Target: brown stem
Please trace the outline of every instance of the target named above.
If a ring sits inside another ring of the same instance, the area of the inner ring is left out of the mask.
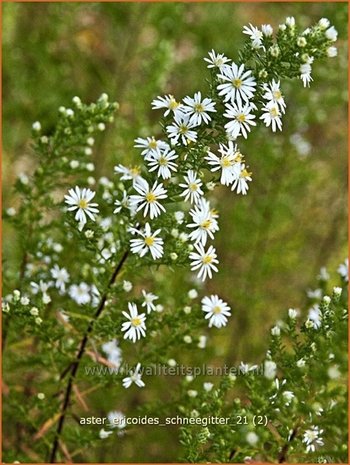
[[[290,447],[290,445],[292,441],[296,436],[298,431],[298,426],[300,425],[296,425],[293,430],[288,441],[283,447],[279,455],[278,459],[278,463],[283,463],[285,462],[287,458],[287,454]]]
[[[59,443],[60,436],[62,432],[67,411],[69,404],[76,375],[90,335],[94,327],[94,324],[101,314],[105,306],[109,290],[111,286],[114,282],[122,267],[128,255],[129,251],[127,250],[122,257],[115,269],[108,284],[106,291],[104,293],[93,317],[90,321],[88,326],[80,343],[79,349],[76,357],[70,366],[70,373],[66,389],[56,432],[49,460],[50,463],[55,463],[56,456]]]

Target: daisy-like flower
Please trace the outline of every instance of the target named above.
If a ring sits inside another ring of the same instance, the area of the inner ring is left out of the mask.
[[[261,27],[262,32],[264,36],[269,37],[271,37],[273,33],[273,29],[271,25],[269,24],[263,24]]]
[[[244,63],[238,67],[234,62],[230,66],[226,66],[217,77],[225,82],[217,86],[220,96],[224,96],[224,101],[238,102],[238,104],[242,104],[242,101],[247,102],[252,98],[255,92],[256,82],[251,70],[245,70]]]
[[[312,68],[310,63],[305,63],[301,65],[299,70],[300,72],[300,78],[303,82],[304,87],[308,87],[310,86],[310,82],[314,79],[311,76],[311,74]]]
[[[69,280],[70,276],[66,269],[64,268],[60,268],[57,264],[50,270],[52,276],[56,281],[54,286],[62,292],[66,291],[65,290],[65,285]]]
[[[177,172],[177,164],[172,161],[179,157],[178,156],[173,149],[172,151],[168,145],[165,150],[158,152],[152,156],[148,163],[150,168],[149,171],[152,172],[158,169],[158,177],[160,176],[164,179],[170,179],[172,171]]]
[[[130,167],[126,167],[120,164],[114,167],[114,172],[122,175],[120,179],[123,180],[132,180],[133,184],[133,185],[137,182],[141,181],[143,179],[141,176],[141,170],[139,166]]]
[[[207,296],[203,298],[201,302],[202,304],[202,311],[206,313],[205,319],[209,319],[209,327],[216,326],[214,327],[220,328],[227,325],[226,324],[228,320],[227,317],[231,316],[230,307],[221,299],[216,295],[210,295],[212,296]]]
[[[138,310],[136,304],[128,302],[129,315],[126,311],[122,312],[125,318],[129,321],[122,323],[122,331],[125,332],[124,339],[131,339],[134,343],[142,337],[146,337],[146,324],[145,326],[146,317],[144,313],[138,315]]]
[[[155,182],[151,188],[146,180],[142,179],[134,184],[134,188],[140,195],[130,195],[130,202],[131,206],[135,206],[137,212],[144,209],[144,217],[149,213],[151,219],[160,215],[161,211],[165,212],[165,208],[157,201],[167,198],[167,192],[164,188],[162,183],[158,184]]]
[[[248,181],[252,181],[251,175],[252,173],[247,171],[246,167],[245,169],[245,164],[241,164],[241,170],[240,172],[239,177],[234,180],[232,185],[231,190],[232,191],[236,190],[237,194],[239,194],[246,195],[248,191],[249,188]]]
[[[168,135],[174,145],[176,145],[180,139],[183,145],[187,145],[192,142],[195,142],[197,138],[197,133],[191,129],[197,125],[190,121],[190,117],[189,114],[180,113],[176,113],[174,117],[174,122],[166,127]]]
[[[194,93],[194,98],[186,97],[183,100],[184,104],[182,111],[190,116],[190,122],[194,123],[196,127],[197,126],[202,124],[202,120],[207,125],[211,119],[208,112],[216,112],[215,107],[215,103],[209,98],[205,98],[202,100],[201,92]]]
[[[273,79],[270,83],[266,84],[266,82],[263,86],[265,93],[262,97],[269,102],[277,103],[282,113],[285,113],[286,104],[285,103],[284,98],[280,89],[280,81],[277,82]]]
[[[168,116],[171,111],[176,115],[181,109],[182,107],[181,103],[177,102],[174,97],[173,95],[169,94],[170,95],[166,95],[163,97],[159,96],[155,99],[152,101],[151,106],[152,104],[152,109],[160,109],[165,108],[164,116]]]
[[[347,282],[349,281],[348,270],[349,266],[349,262],[347,257],[344,262],[345,263],[340,264],[338,268],[337,269],[338,274]]]
[[[207,156],[205,158],[208,162],[208,164],[212,166],[211,171],[215,172],[221,169],[221,176],[220,180],[221,184],[226,185],[230,185],[234,179],[238,177],[240,173],[240,164],[242,157],[235,144],[234,145],[232,141],[228,141],[228,147],[220,143],[218,151],[221,153],[221,157],[209,151]]]
[[[204,58],[204,62],[205,61],[210,64],[206,66],[208,67],[206,68],[217,68],[221,71],[231,60],[228,58],[223,54],[217,53],[212,49],[212,51],[208,52],[209,56],[209,58]]]
[[[154,312],[156,309],[156,308],[153,302],[158,299],[158,296],[155,295],[151,293],[148,293],[144,290],[142,290],[142,295],[143,293],[144,300],[141,306],[146,308],[148,314],[151,313],[152,309]]]
[[[192,170],[188,170],[186,176],[184,176],[185,183],[179,183],[180,187],[184,188],[184,191],[179,195],[185,197],[185,202],[189,199],[192,204],[197,203],[203,194],[204,194],[201,188],[203,184],[199,178],[198,178],[196,173]]]
[[[70,195],[65,195],[65,203],[69,205],[68,211],[72,211],[77,210],[75,215],[75,219],[79,222],[79,229],[82,230],[87,221],[87,216],[93,221],[95,221],[95,215],[99,212],[97,203],[90,203],[96,193],[87,188],[83,188],[82,191],[77,185],[74,189],[69,189],[68,194]]]
[[[322,322],[321,321],[322,317],[320,309],[318,305],[316,304],[310,308],[308,314],[308,318],[312,323],[314,328],[317,329],[321,326]]]
[[[131,205],[130,199],[130,195],[129,197],[124,189],[123,193],[123,197],[121,200],[117,199],[115,200],[114,204],[116,208],[113,212],[113,213],[118,214],[124,208],[128,210],[129,210],[131,216],[134,216],[136,212],[136,205]]]
[[[126,421],[125,416],[122,412],[118,411],[110,411],[107,416],[110,428],[115,428],[122,429],[126,427]]]
[[[212,278],[212,270],[218,273],[218,269],[215,264],[218,264],[217,256],[215,248],[211,245],[206,252],[202,244],[199,243],[194,245],[196,252],[191,252],[189,256],[192,261],[191,268],[192,271],[199,270],[198,275],[197,273],[198,278],[202,278],[203,282],[207,277]]]
[[[131,252],[140,255],[141,258],[149,252],[151,253],[153,259],[155,260],[162,257],[163,253],[163,239],[156,236],[161,232],[161,228],[152,233],[149,223],[146,223],[144,231],[133,230],[135,233],[141,236],[141,238],[135,239],[131,239],[130,243],[131,247]]]
[[[145,158],[146,160],[150,160],[155,155],[161,151],[164,150],[168,149],[168,145],[165,141],[157,140],[153,137],[147,137],[146,139],[143,138],[139,138],[135,139],[135,147],[143,149],[141,153]]]
[[[89,303],[90,303],[91,299],[90,288],[85,282],[83,282],[78,285],[71,285],[69,289],[69,294],[72,299],[79,305],[83,305]]]
[[[118,345],[118,340],[114,339],[108,342],[107,342],[102,345],[102,349],[105,353],[107,356],[108,361],[114,365],[116,370],[120,367],[122,360],[122,352],[119,346]]]
[[[311,426],[311,428],[305,431],[304,435],[303,436],[303,442],[306,446],[306,451],[307,453],[311,452],[315,452],[317,446],[323,446],[324,444],[322,437],[320,436],[323,432],[323,430],[320,430],[318,426]]]
[[[262,47],[263,32],[262,32],[256,27],[251,24],[250,23],[248,28],[248,26],[244,26],[243,31],[244,34],[249,35],[250,38],[252,43],[252,47],[255,49],[258,49]]]
[[[214,237],[214,232],[219,230],[218,224],[216,219],[217,215],[215,211],[211,210],[209,202],[204,199],[200,199],[202,200],[196,205],[194,209],[190,210],[190,214],[193,222],[187,225],[188,228],[196,228],[189,234],[189,238],[197,243],[201,243],[204,247],[206,245],[208,235],[212,240]]]
[[[234,104],[226,104],[226,111],[224,114],[225,117],[232,120],[228,122],[225,126],[225,128],[228,134],[235,138],[242,134],[244,138],[246,138],[251,129],[250,126],[256,126],[256,122],[254,121],[255,115],[251,114],[253,107],[248,103],[243,106],[242,105],[233,103]]]
[[[281,131],[282,130],[282,126],[281,113],[279,109],[278,104],[273,102],[268,102],[262,109],[263,114],[259,118],[265,123],[266,127],[272,126],[271,127],[273,132],[276,132],[277,128]]]
[[[130,372],[130,376],[129,377],[125,377],[122,382],[124,388],[128,388],[130,387],[132,383],[134,383],[139,387],[143,387],[146,385],[145,384],[142,380],[142,374],[140,373],[141,365],[142,364],[138,363],[135,368],[135,370]]]

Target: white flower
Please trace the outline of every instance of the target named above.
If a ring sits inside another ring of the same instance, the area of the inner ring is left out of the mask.
[[[142,337],[145,337],[146,333],[146,324],[145,326],[146,317],[144,313],[138,315],[138,310],[136,304],[128,302],[128,306],[129,310],[129,314],[124,311],[122,312],[125,318],[129,321],[122,323],[122,331],[125,332],[124,339],[131,339],[134,343]]]
[[[311,452],[315,452],[317,446],[323,446],[324,444],[323,440],[320,436],[323,432],[323,430],[320,430],[319,427],[315,426],[311,426],[311,428],[305,431],[304,435],[303,436],[303,441],[306,445],[306,451],[307,453]]]
[[[314,328],[317,329],[321,326],[321,313],[319,308],[318,305],[315,305],[309,309],[308,315],[308,319],[312,321],[313,325]]]
[[[210,64],[206,66],[209,68],[217,68],[221,71],[226,65],[227,67],[227,63],[232,61],[223,54],[217,53],[213,50],[210,52],[208,52],[209,56],[209,58],[204,58],[204,62],[205,61]]]
[[[251,70],[246,70],[243,63],[239,68],[234,62],[230,65],[222,69],[222,74],[218,74],[218,78],[224,81],[224,83],[217,86],[220,96],[224,96],[224,101],[226,102],[231,100],[232,103],[236,102],[241,105],[242,101],[248,102],[253,96],[255,91],[256,83]]]
[[[158,296],[155,295],[151,293],[148,293],[144,290],[142,290],[142,294],[144,298],[144,300],[141,306],[146,308],[148,315],[153,310],[155,311],[156,308],[153,302],[158,299]]]
[[[135,139],[135,147],[143,149],[141,153],[145,158],[145,160],[150,160],[155,155],[160,152],[160,151],[165,150],[169,147],[167,143],[163,141],[159,140],[157,140],[153,137],[147,137],[146,139],[142,138],[139,138]]]
[[[188,298],[192,300],[197,298],[198,296],[198,291],[195,289],[190,289],[188,292]]]
[[[240,165],[241,155],[236,146],[232,141],[228,141],[228,147],[220,143],[218,151],[221,153],[221,157],[218,156],[209,151],[207,156],[205,158],[212,167],[210,170],[213,172],[217,171],[221,169],[221,174],[220,183],[224,185],[228,185],[232,184],[233,180],[239,176],[241,170]]]
[[[210,203],[204,199],[201,199],[197,205],[189,212],[192,218],[193,223],[187,224],[187,228],[197,228],[189,234],[189,238],[197,243],[200,242],[204,246],[206,243],[208,235],[212,240],[214,237],[214,233],[219,230],[218,224],[216,218],[217,216],[210,207]]]
[[[252,46],[254,49],[258,49],[262,47],[262,45],[263,33],[257,28],[251,24],[250,23],[248,28],[248,26],[244,26],[243,31],[244,34],[249,35],[252,42]]]
[[[120,179],[123,180],[132,180],[133,184],[142,180],[140,167],[138,166],[131,167],[126,167],[120,164],[114,167],[114,169],[115,173],[119,174],[123,174],[122,175]]]
[[[182,105],[178,102],[177,102],[173,96],[173,95],[168,94],[163,97],[158,96],[157,98],[152,101],[152,109],[158,109],[165,108],[164,116],[167,116],[171,111],[176,115],[179,110],[181,110]]]
[[[190,122],[194,123],[196,127],[201,124],[203,119],[204,123],[208,124],[211,118],[207,112],[216,112],[215,107],[215,103],[209,98],[204,98],[202,101],[201,92],[194,93],[194,98],[186,97],[183,100],[184,104],[182,111],[190,116]]]
[[[175,113],[174,120],[173,124],[167,126],[166,129],[169,137],[174,145],[176,145],[180,139],[183,145],[187,145],[191,142],[195,142],[197,138],[197,133],[191,129],[197,126],[190,120],[189,114]]]
[[[177,165],[172,161],[179,157],[178,156],[173,149],[171,151],[169,145],[167,148],[160,152],[155,153],[149,160],[148,163],[150,168],[149,171],[152,172],[158,169],[158,174],[157,172],[158,177],[160,176],[164,179],[169,179],[171,176],[171,171],[177,171]]]
[[[296,319],[296,318],[299,314],[298,310],[291,308],[288,311],[288,315],[290,319]]]
[[[280,336],[280,330],[279,326],[274,326],[271,330],[271,335],[276,337]]]
[[[55,286],[62,292],[66,291],[65,290],[65,285],[69,280],[70,276],[66,269],[64,268],[60,268],[57,264],[49,271],[51,272],[51,276],[56,280]]]
[[[326,30],[325,35],[327,39],[333,42],[335,42],[337,39],[338,33],[334,26],[331,26],[330,28]]]
[[[179,183],[180,187],[186,189],[179,195],[185,197],[185,202],[189,199],[192,204],[197,203],[203,194],[201,187],[203,184],[199,178],[198,178],[196,173],[192,170],[188,170],[186,176],[184,176],[185,183]]]
[[[195,390],[188,390],[187,392],[188,396],[193,398],[197,396],[198,394],[199,393]]]
[[[293,17],[287,17],[285,22],[287,26],[291,28],[295,27],[295,18]]]
[[[332,58],[337,56],[337,48],[332,46],[330,47],[328,47],[326,51],[328,57]]]
[[[138,372],[141,370],[141,365],[142,364],[138,363],[135,368],[135,370],[130,372],[130,376],[129,377],[125,377],[122,382],[124,388],[128,388],[130,387],[132,383],[134,383],[139,387],[143,387],[146,385],[145,384],[142,380],[142,374]]]
[[[340,287],[334,287],[333,290],[334,296],[338,298],[341,296],[342,292],[342,288]]]
[[[312,80],[311,73],[312,69],[310,63],[305,63],[300,66],[300,78],[303,82],[304,87],[309,87],[310,83],[313,79]]]
[[[203,387],[206,392],[210,392],[212,389],[214,385],[212,384],[214,383],[206,382],[204,384],[203,382]]]
[[[182,224],[184,220],[185,215],[183,211],[179,210],[181,211],[176,211],[174,214],[175,219],[178,224]]]
[[[264,376],[268,379],[274,379],[276,375],[277,369],[276,363],[270,360],[265,360],[264,365]]]
[[[284,391],[282,394],[282,395],[285,400],[285,404],[286,406],[290,405],[290,404],[292,400],[295,396],[293,392],[291,391]]]
[[[126,191],[124,189],[123,193],[123,197],[121,200],[117,199],[115,200],[114,204],[116,208],[114,209],[113,213],[117,214],[124,208],[128,210],[129,210],[131,216],[134,216],[136,213],[136,205],[132,205],[130,201],[130,196],[128,196]]]
[[[252,446],[256,445],[259,440],[259,436],[254,432],[251,431],[246,434],[246,440],[248,444]]]
[[[197,346],[201,349],[204,349],[206,347],[207,337],[203,335],[202,334],[199,338],[199,341]]]
[[[333,365],[328,368],[327,373],[330,379],[338,379],[341,375],[340,371],[339,370],[339,366],[337,365]]]
[[[87,221],[86,215],[93,221],[95,221],[95,214],[99,212],[97,203],[90,203],[96,193],[87,188],[83,188],[82,191],[77,185],[74,189],[69,189],[68,194],[70,195],[65,195],[65,201],[69,206],[67,211],[72,211],[77,210],[75,218],[80,224],[79,230],[84,229],[83,228]]]
[[[126,292],[130,292],[132,290],[133,286],[131,282],[129,281],[124,280],[123,283],[123,290]]]
[[[38,284],[34,282],[31,282],[30,285],[32,288],[32,293],[34,294],[38,294],[36,293],[40,292],[44,295],[45,294],[47,294],[48,289],[51,287],[52,283],[50,282],[45,282],[42,280],[40,280]]]
[[[286,104],[285,103],[282,93],[280,89],[280,81],[276,82],[273,78],[272,82],[263,85],[263,90],[264,88],[265,93],[263,96],[264,99],[270,102],[277,103],[282,113],[285,113]]]
[[[112,434],[114,433],[111,431],[107,431],[102,428],[99,432],[99,435],[100,439],[105,439],[107,438]]]
[[[246,195],[248,191],[249,188],[248,181],[252,181],[251,175],[252,173],[247,171],[245,164],[240,164],[240,173],[238,178],[234,179],[231,189],[232,191],[236,190],[237,194],[239,194]]]
[[[161,228],[152,233],[149,223],[146,223],[144,231],[135,230],[136,234],[140,235],[142,238],[135,239],[131,239],[130,243],[131,247],[131,253],[138,254],[142,257],[149,252],[151,253],[153,259],[155,260],[162,257],[163,253],[163,239],[156,236],[161,232]]]
[[[349,281],[349,273],[348,275],[349,261],[347,257],[344,262],[345,263],[340,264],[338,268],[337,269],[338,274],[347,282]]]
[[[205,252],[203,245],[199,243],[194,245],[196,252],[191,252],[189,257],[192,260],[191,269],[193,271],[200,269],[197,275],[199,279],[201,277],[203,282],[207,277],[212,278],[212,270],[216,272],[219,271],[215,265],[219,263],[216,257],[217,257],[215,248],[211,245]]]
[[[226,111],[224,114],[225,117],[232,120],[225,124],[225,128],[227,132],[231,137],[235,139],[241,134],[246,138],[251,129],[250,126],[256,126],[256,122],[254,121],[255,115],[251,114],[252,106],[248,103],[243,106],[240,104],[232,103],[234,104],[226,104]]]
[[[263,114],[259,117],[264,122],[267,127],[271,126],[273,132],[276,132],[277,128],[282,131],[282,126],[281,113],[279,110],[279,105],[278,107],[277,103],[272,102],[268,102],[262,109]]]
[[[262,32],[266,37],[268,37],[272,36],[273,32],[273,29],[271,25],[269,24],[264,24],[261,26]]]
[[[302,357],[301,359],[299,359],[296,363],[296,364],[298,368],[302,368],[305,367],[306,362],[305,361]]]
[[[324,30],[328,28],[330,25],[330,21],[326,18],[321,18],[318,22],[319,27]]]
[[[83,305],[89,303],[90,303],[91,299],[90,288],[85,282],[83,282],[78,285],[71,285],[69,289],[69,294],[72,299],[79,305]]]
[[[110,428],[114,428],[123,429],[126,425],[125,416],[122,412],[118,411],[110,411],[107,416]]]
[[[165,212],[165,208],[160,204],[158,200],[167,198],[167,192],[164,188],[162,183],[157,184],[157,180],[153,185],[151,189],[148,182],[143,179],[134,184],[134,188],[140,195],[130,195],[130,202],[131,206],[137,207],[137,212],[144,209],[144,217],[149,213],[151,219],[160,215],[161,211]]]
[[[202,311],[206,312],[205,319],[209,319],[209,327],[216,326],[214,327],[220,328],[227,325],[226,324],[228,320],[226,317],[231,316],[230,309],[226,302],[225,302],[216,295],[212,295],[209,297],[204,297],[201,302],[202,304]]]
[[[120,367],[122,360],[122,352],[119,346],[118,347],[118,342],[116,339],[110,340],[112,341],[107,342],[102,345],[102,349],[105,353],[107,356],[108,361],[114,365],[116,369]]]

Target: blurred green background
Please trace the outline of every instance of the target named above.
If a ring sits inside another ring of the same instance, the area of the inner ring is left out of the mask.
[[[242,360],[256,363],[264,351],[269,327],[290,307],[302,307],[306,301],[305,289],[312,287],[321,266],[334,270],[347,254],[347,169],[347,4],[329,3],[60,3],[4,3],[3,8],[3,196],[5,208],[16,204],[10,189],[17,175],[31,169],[30,133],[32,121],[41,120],[44,133],[50,131],[55,123],[59,105],[70,106],[72,97],[78,95],[84,102],[93,101],[104,91],[121,106],[115,121],[97,142],[94,159],[98,175],[110,175],[113,165],[138,160],[138,151],[132,147],[137,136],[160,135],[159,112],[152,112],[150,102],[158,95],[172,93],[179,99],[198,90],[206,91],[206,67],[203,59],[212,48],[234,59],[245,38],[241,31],[245,24],[261,25],[269,22],[275,29],[288,16],[295,16],[298,24],[305,28],[324,17],[328,17],[339,33],[337,58],[315,63],[311,88],[304,89],[301,82],[281,82],[287,104],[283,133],[273,134],[267,129],[253,131],[248,141],[240,141],[241,152],[245,154],[254,178],[248,196],[234,196],[225,187],[216,191],[216,205],[220,212],[220,232],[215,236],[220,262],[220,272],[206,286],[232,305],[233,316],[227,329],[213,338],[212,362],[236,364]],[[5,228],[4,246],[7,257],[16,256],[16,235]],[[158,440],[150,441],[148,459],[160,459]],[[131,442],[124,449],[124,459],[139,460]],[[181,293],[182,281],[180,275],[173,285]],[[171,440],[171,430],[163,433]],[[172,459],[170,451],[165,460]],[[99,461],[104,459],[100,450]]]

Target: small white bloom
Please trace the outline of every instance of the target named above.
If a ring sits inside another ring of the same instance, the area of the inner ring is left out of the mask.
[[[303,82],[304,87],[309,87],[310,83],[313,79],[311,76],[311,73],[312,69],[310,64],[309,63],[305,63],[300,66],[300,78]]]
[[[259,440],[259,436],[254,432],[248,432],[246,436],[246,440],[248,444],[252,446],[256,445]]]
[[[81,190],[77,185],[74,189],[69,189],[68,194],[70,195],[65,195],[65,201],[69,206],[67,211],[72,211],[76,210],[75,219],[80,223],[79,229],[81,230],[87,222],[87,216],[93,221],[95,221],[95,215],[99,212],[97,203],[91,203],[91,201],[96,194],[88,188],[84,188]]]
[[[325,35],[327,39],[333,42],[335,42],[337,39],[338,33],[334,26],[331,26],[330,28],[326,30]]]
[[[337,48],[332,46],[330,47],[328,47],[326,51],[328,57],[331,58],[336,57],[338,52],[337,53]]]
[[[295,309],[291,308],[288,311],[288,315],[290,319],[294,319],[298,316],[299,312]]]
[[[221,174],[220,183],[224,185],[228,185],[232,184],[233,180],[239,176],[241,170],[240,167],[241,155],[236,146],[232,141],[229,141],[227,146],[220,143],[218,151],[221,153],[221,157],[218,156],[209,151],[207,156],[205,158],[212,167],[210,171],[215,172],[221,169]]]
[[[188,396],[193,398],[197,396],[198,394],[199,393],[195,390],[188,390],[187,392]]]
[[[113,213],[116,214],[120,213],[123,208],[129,210],[131,217],[135,216],[136,212],[136,205],[131,203],[130,199],[130,195],[129,197],[124,189],[123,193],[123,197],[121,200],[117,199],[115,200],[114,204],[116,208],[114,209]]]
[[[177,261],[178,256],[175,252],[171,252],[173,253],[170,253],[170,258],[175,261],[176,259]]]
[[[174,150],[170,150],[170,147],[166,149],[156,153],[149,159],[148,164],[150,168],[149,171],[152,172],[158,169],[157,175],[164,179],[168,179],[171,177],[172,173],[177,171],[177,166],[174,160],[179,157]]]
[[[152,109],[158,109],[165,108],[164,116],[168,116],[168,115],[171,111],[175,114],[180,110],[181,110],[182,105],[178,102],[175,99],[173,95],[169,94],[170,95],[166,95],[163,97],[159,96],[155,99],[152,101],[151,106],[152,104]]]
[[[153,137],[147,137],[146,139],[142,138],[139,138],[135,139],[135,147],[143,149],[141,153],[141,155],[145,157],[145,160],[150,160],[155,155],[160,152],[169,148],[169,145],[165,142],[161,140],[157,140]]]
[[[309,309],[308,316],[309,320],[311,320],[315,329],[318,329],[321,325],[321,313],[319,308],[318,305],[314,305],[313,307]]]
[[[263,84],[263,91],[264,89],[265,93],[263,96],[264,99],[270,102],[277,103],[282,113],[286,112],[285,111],[286,106],[283,95],[280,88],[280,81],[278,81],[278,82],[273,79],[270,83],[266,84],[267,83]]]
[[[122,429],[126,427],[125,415],[122,412],[118,411],[110,411],[107,416],[110,428],[115,428]]]
[[[37,325],[41,325],[43,320],[39,317],[37,317],[36,319],[35,317],[35,322]]]
[[[228,58],[223,54],[217,53],[213,50],[210,52],[208,52],[209,56],[209,58],[204,58],[204,62],[205,61],[210,64],[206,66],[209,68],[217,68],[221,71],[231,60]]]
[[[285,23],[288,27],[293,28],[295,27],[295,18],[293,17],[287,17]]]
[[[264,24],[261,26],[262,32],[266,37],[271,37],[273,34],[273,29],[271,25],[269,24]]]
[[[319,27],[323,30],[327,29],[330,25],[330,21],[326,18],[321,18],[318,23]]]
[[[187,224],[187,228],[196,228],[189,234],[189,238],[197,243],[200,242],[203,246],[206,244],[208,235],[212,240],[214,237],[214,233],[219,230],[218,223],[216,219],[217,215],[210,207],[210,203],[204,199],[201,199],[195,207],[189,212],[192,219],[192,223]]]
[[[330,277],[330,276],[326,268],[327,267],[321,267],[318,275],[317,278],[318,279],[321,281],[328,281]]]
[[[188,297],[193,300],[194,298],[195,300],[198,296],[198,293],[196,289],[192,289],[188,291]]]
[[[122,361],[122,351],[118,345],[118,343],[117,339],[113,339],[113,340],[107,342],[102,345],[102,349],[105,353],[107,356],[108,361],[114,365],[117,370],[120,366]]]
[[[176,222],[179,224],[182,224],[184,220],[185,216],[184,212],[182,211],[176,211],[174,214]]]
[[[347,257],[344,262],[342,264],[341,263],[337,269],[338,274],[347,282],[349,281],[349,262]]]
[[[206,346],[207,341],[207,337],[203,335],[202,334],[199,338],[199,341],[197,346],[201,349],[204,349]]]
[[[250,38],[252,42],[252,46],[254,49],[258,49],[262,47],[262,45],[263,33],[256,27],[251,24],[250,23],[248,28],[248,26],[244,26],[243,31],[244,34],[249,35]]]
[[[237,194],[239,194],[246,195],[248,191],[249,188],[248,181],[251,182],[252,180],[251,176],[253,174],[247,170],[244,163],[240,165],[240,172],[238,177],[234,179],[231,189],[232,191],[236,190]]]
[[[114,172],[122,175],[120,179],[123,181],[124,180],[132,180],[133,184],[133,185],[137,182],[138,182],[144,179],[141,176],[141,171],[139,166],[129,167],[120,164],[114,167]]]
[[[214,383],[206,382],[204,384],[203,382],[203,387],[206,392],[210,392],[212,389],[214,385],[212,384]]]
[[[297,38],[297,46],[301,48],[305,47],[307,45],[307,41],[305,37],[302,36]]]
[[[197,140],[197,133],[192,129],[196,126],[192,120],[191,122],[189,114],[179,113],[175,113],[174,120],[173,124],[167,126],[166,129],[169,137],[174,145],[176,145],[180,139],[182,144],[186,145]]]
[[[191,266],[191,270],[194,271],[199,269],[197,276],[204,281],[207,277],[212,278],[212,270],[218,273],[218,269],[215,264],[218,264],[216,249],[211,245],[206,252],[202,244],[199,243],[194,245],[196,252],[191,252],[189,257],[192,261]]]
[[[323,430],[321,430],[316,426],[312,426],[310,429],[306,430],[303,436],[303,441],[306,445],[306,451],[307,453],[311,452],[315,452],[316,448],[319,446],[323,446],[324,444],[322,437],[320,436],[323,432]]]
[[[282,394],[282,395],[285,400],[285,404],[286,406],[290,405],[291,402],[295,396],[293,392],[291,391],[284,391]]]
[[[153,302],[158,299],[158,296],[155,295],[151,293],[148,293],[144,290],[142,290],[142,294],[144,298],[144,300],[141,306],[146,308],[148,314],[151,313],[152,310],[155,310],[155,305]]]
[[[262,109],[263,114],[259,117],[264,123],[267,127],[271,126],[273,132],[276,132],[277,128],[281,131],[282,130],[282,126],[281,113],[277,104],[273,102],[268,102]]]
[[[130,244],[132,253],[139,254],[141,258],[149,252],[151,253],[153,259],[155,260],[163,256],[163,239],[156,236],[161,232],[161,228],[152,233],[149,223],[146,223],[144,231],[135,230],[136,234],[138,234],[142,238],[135,239],[131,239]]]
[[[169,359],[167,362],[170,367],[175,367],[177,364],[177,362],[173,359]]]
[[[142,380],[142,373],[140,373],[141,365],[142,364],[138,363],[135,368],[135,370],[130,372],[130,376],[129,377],[125,377],[122,382],[124,388],[128,388],[130,387],[132,383],[134,383],[139,387],[143,387],[146,385],[145,384]]]
[[[107,431],[102,428],[101,430],[100,428],[99,435],[100,439],[105,439],[107,438],[112,434],[114,433],[111,431]]]
[[[130,292],[132,290],[133,286],[131,282],[129,281],[124,280],[123,283],[123,290],[126,292]]]
[[[134,183],[134,188],[140,195],[130,195],[130,202],[131,206],[137,206],[137,212],[144,209],[144,215],[145,217],[149,212],[151,220],[161,214],[161,211],[165,212],[165,208],[160,204],[159,200],[167,198],[167,192],[164,188],[162,183],[157,184],[157,180],[151,188],[147,181],[143,180]]]
[[[189,344],[192,343],[192,339],[191,336],[187,335],[185,335],[183,339],[185,343]]]
[[[251,129],[250,126],[256,126],[255,117],[251,112],[253,108],[249,103],[244,105],[233,103],[231,104],[226,104],[226,111],[224,114],[225,117],[232,120],[225,124],[225,128],[228,134],[235,140],[241,133],[245,139],[246,139]]]
[[[298,368],[301,368],[305,367],[306,362],[304,362],[306,361],[302,358],[298,360],[296,364]]]
[[[30,314],[33,316],[37,316],[39,315],[39,311],[37,307],[32,307],[30,310]]]
[[[202,124],[202,120],[206,124],[210,123],[211,118],[207,112],[216,112],[215,107],[215,103],[209,98],[205,98],[202,100],[201,92],[195,93],[193,98],[188,97],[188,96],[183,99],[184,104],[182,111],[186,114],[190,115],[190,122],[194,123],[196,127],[197,126]]]
[[[90,303],[91,299],[90,286],[89,286],[84,282],[83,282],[78,285],[71,285],[69,288],[69,294],[72,299],[79,305],[83,305],[89,303]]]
[[[40,391],[37,395],[37,398],[40,400],[44,400],[45,398],[45,394],[41,392]]]
[[[122,311],[124,317],[129,321],[122,323],[122,331],[125,332],[124,339],[131,339],[134,343],[142,337],[146,337],[146,324],[145,326],[146,317],[144,313],[138,315],[138,310],[136,304],[128,302],[129,315],[126,311]]]
[[[32,129],[36,132],[40,132],[41,130],[41,125],[39,121],[37,121],[32,124]]]
[[[333,365],[328,368],[327,373],[330,379],[338,379],[341,375],[340,371],[339,370],[339,366],[337,365]]]
[[[29,305],[30,301],[28,297],[24,296],[25,297],[21,297],[20,302],[23,306],[25,306]]]
[[[203,194],[201,187],[203,185],[202,181],[198,178],[196,173],[192,170],[188,170],[186,176],[184,176],[185,183],[179,183],[180,187],[184,188],[184,191],[179,195],[186,198],[185,199],[186,202],[189,198],[192,204],[197,203]]]
[[[277,367],[276,363],[270,360],[265,360],[264,365],[264,376],[268,379],[274,379],[276,376],[277,371]]]
[[[62,292],[64,292],[66,283],[69,281],[70,276],[66,269],[62,267],[61,269],[57,264],[49,271],[51,272],[51,276],[56,280],[55,287],[61,291]]]
[[[333,290],[334,295],[339,298],[341,296],[342,292],[342,288],[340,287],[334,287]]]
[[[217,77],[225,82],[217,86],[220,96],[224,96],[224,101],[226,102],[230,101],[233,103],[237,102],[239,106],[244,102],[248,102],[253,96],[255,92],[256,82],[251,70],[246,70],[244,64],[243,64],[238,67],[234,62],[229,66],[225,66]]]
[[[209,327],[216,326],[214,327],[220,328],[226,325],[228,320],[227,317],[231,316],[230,309],[226,302],[225,302],[216,295],[212,295],[209,297],[204,297],[201,302],[202,304],[202,311],[206,313],[205,319],[209,319]]]
[[[274,326],[271,330],[271,335],[276,337],[280,336],[280,330],[279,326]]]

